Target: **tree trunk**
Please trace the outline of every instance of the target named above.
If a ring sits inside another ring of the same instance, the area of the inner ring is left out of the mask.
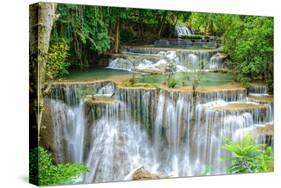
[[[114,53],[118,53],[119,52],[120,42],[120,19],[118,18],[116,23],[115,30],[115,40]]]
[[[45,3],[41,2],[30,6],[30,29],[30,42],[29,46],[30,54],[30,96],[35,98],[31,102],[32,106],[31,112],[36,120],[36,125],[32,124],[30,126],[37,128],[37,135],[39,141],[40,134],[41,122],[44,103],[44,96],[45,74],[47,59],[50,38],[51,32],[56,15],[55,16],[56,4],[54,3]]]
[[[166,21],[166,15],[163,15],[161,20],[161,24],[158,32],[158,37],[160,40],[161,35],[164,25],[164,24]]]

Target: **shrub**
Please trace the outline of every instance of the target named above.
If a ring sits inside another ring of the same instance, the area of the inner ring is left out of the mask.
[[[272,171],[273,167],[272,148],[270,147],[266,147],[266,145],[264,144],[256,144],[250,135],[246,136],[241,140],[237,142],[234,142],[226,138],[225,141],[226,143],[222,148],[232,153],[232,157],[228,158],[224,158],[223,160],[227,160],[231,161],[231,165],[227,170],[228,172],[233,173],[243,173],[264,172]]]
[[[46,73],[47,79],[51,79],[50,80],[61,78],[69,74],[68,69],[68,68],[70,65],[71,64],[66,62],[66,58],[70,55],[68,54],[69,48],[69,46],[67,41],[62,39],[61,40],[51,41],[48,54],[48,61],[46,65]]]
[[[174,79],[168,79],[168,88],[173,88],[177,85],[177,81]]]
[[[36,147],[38,148],[33,149],[30,154],[29,170],[30,178],[30,182],[41,186],[48,185],[66,184],[69,183],[75,179],[80,177],[81,174],[87,172],[89,169],[85,166],[81,164],[61,164],[55,165],[53,159],[51,155],[48,151],[41,147]]]
[[[238,78],[239,82],[241,83],[243,87],[248,88],[250,88],[250,85],[251,79],[240,74],[239,73]]]
[[[268,88],[270,92],[273,92],[274,83],[272,79],[268,79],[270,80],[266,80],[266,83]]]

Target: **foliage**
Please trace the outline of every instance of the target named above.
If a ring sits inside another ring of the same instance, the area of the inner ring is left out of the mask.
[[[232,153],[233,157],[227,158],[222,159],[231,161],[231,165],[227,170],[228,172],[233,173],[246,173],[261,172],[265,172],[272,171],[273,167],[272,149],[271,147],[267,147],[263,144],[255,144],[254,140],[253,139],[250,135],[246,135],[243,139],[236,142],[230,140],[226,138],[225,141],[226,143],[222,148]]]
[[[66,58],[67,58],[69,54],[68,55],[69,47],[67,41],[63,39],[60,40],[52,41],[50,46],[49,49],[48,56],[48,60],[46,66],[46,73],[47,79],[51,80],[61,78],[69,74],[68,69],[69,65],[70,64],[66,62]]]
[[[234,19],[232,24],[229,29],[224,36],[223,43],[225,50],[230,56],[230,58],[237,64],[237,68],[238,74],[242,77],[248,77],[252,79],[258,78],[262,75],[262,79],[272,79],[273,73],[273,22],[272,18],[260,17],[254,17],[248,16],[246,17],[238,17]]]
[[[168,84],[167,82],[169,88],[174,88],[177,84],[177,80],[173,78],[169,78],[168,80]]]
[[[186,39],[203,39],[204,37],[204,35],[191,35],[189,36],[182,36],[179,38]]]
[[[127,43],[149,41],[164,35],[168,36],[168,34],[174,32],[168,32],[179,22],[183,23],[187,21],[191,13],[187,12],[182,12],[158,10],[124,8],[91,6],[67,4],[58,4],[57,9],[57,13],[59,16],[54,26],[52,33],[52,38],[65,38],[70,41],[72,62],[79,62],[81,68],[87,68],[91,62],[89,61],[95,61],[99,54],[113,51],[118,52],[114,49],[119,48],[119,42],[121,39],[121,43]]]
[[[230,15],[220,14],[198,13],[192,13],[191,22],[193,27],[217,36],[222,36],[222,42],[225,53],[229,55],[230,60],[233,62],[235,70],[241,82],[245,84],[249,83],[252,79],[273,80],[273,17],[248,16]],[[250,78],[250,80],[244,79],[246,78]]]
[[[51,155],[48,151],[41,147],[38,147],[33,149],[30,154],[30,164],[29,162],[30,170],[30,182],[43,186],[44,185],[66,184],[69,183],[75,179],[80,177],[81,174],[87,172],[88,170],[86,166],[79,164],[61,164],[55,165],[53,161],[53,159]]]

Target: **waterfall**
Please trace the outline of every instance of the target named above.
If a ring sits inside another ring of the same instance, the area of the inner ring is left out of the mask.
[[[190,27],[182,26],[177,26],[175,27],[176,33],[176,34],[178,37],[187,36],[193,35],[193,33],[192,29],[188,28]]]
[[[60,101],[50,99],[48,102],[51,107],[52,118],[53,122],[54,130],[54,145],[58,146],[57,161],[62,163],[65,160],[77,163],[83,163],[84,142],[83,144],[84,138],[84,119],[83,102],[80,102],[77,106],[71,107],[67,105]],[[66,154],[63,154],[64,149],[63,142],[65,143]],[[64,138],[64,140],[61,139]]]
[[[162,72],[166,69],[164,67],[171,63],[175,64],[177,72],[187,72],[191,70],[197,69],[208,70],[217,70],[222,68],[223,62],[223,56],[215,51],[197,50],[182,50],[178,51],[166,49],[156,48],[151,48],[129,47],[123,47],[121,56],[115,56],[110,59],[107,68],[119,70],[134,71],[156,70],[157,71]]]
[[[114,93],[115,89],[115,85],[111,83],[109,83],[107,84],[98,90],[98,92],[94,95],[97,96],[106,96],[111,97]]]
[[[210,62],[208,66],[208,69],[213,70],[217,70],[221,68],[223,64],[223,56],[219,53],[217,53],[210,58]]]
[[[85,182],[87,183],[96,182],[117,181],[123,180],[128,173],[135,168],[147,164],[146,160],[151,158],[149,155],[149,148],[147,135],[145,134],[140,125],[130,118],[130,116],[126,110],[126,104],[119,102],[112,105],[105,105],[104,114],[97,122],[94,126],[91,132],[91,147],[86,163],[92,170],[85,177]]]
[[[268,95],[268,91],[267,86],[264,85],[252,84],[249,89],[249,95],[256,96],[266,96]]]
[[[261,102],[248,99],[246,89],[242,88],[206,91],[199,91],[194,97],[192,92],[184,92],[162,89],[118,87],[111,82],[80,83],[56,84],[52,89],[52,94],[45,100],[50,109],[52,120],[50,127],[53,132],[52,139],[56,162],[62,163],[69,162],[82,163],[88,166],[90,171],[82,177],[81,181],[88,183],[95,182],[122,181],[135,169],[143,167],[149,171],[165,176],[177,177],[201,175],[204,170],[211,167],[211,174],[224,174],[231,163],[219,159],[231,156],[230,152],[221,149],[226,137],[234,140],[249,133],[253,135],[257,143],[267,143],[273,146],[273,102]],[[93,88],[97,92],[89,94],[87,101],[78,94],[86,88]],[[198,55],[196,58],[191,56],[191,61],[197,61]],[[261,88],[254,91],[261,93]],[[99,96],[104,100],[98,101]]]

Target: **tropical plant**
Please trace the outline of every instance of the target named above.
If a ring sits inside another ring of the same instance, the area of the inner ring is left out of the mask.
[[[169,88],[173,88],[177,85],[177,81],[173,78],[169,78],[168,81],[168,86]]]
[[[51,41],[51,44],[49,48],[48,59],[46,66],[46,73],[47,79],[51,80],[61,78],[69,74],[68,69],[68,68],[70,64],[66,62],[66,58],[68,57],[69,46],[67,41],[63,39],[59,39],[61,40]]]
[[[88,171],[87,167],[81,164],[55,164],[51,155],[47,150],[41,147],[37,147],[32,150],[30,154],[29,171],[30,177],[30,182],[41,186],[45,185],[66,184],[80,177],[82,173],[84,173]]]
[[[232,141],[227,138],[225,138],[225,140],[226,144],[222,146],[222,149],[224,149],[232,153],[232,157],[228,158],[224,158],[221,160],[224,160],[231,161],[231,165],[227,170],[228,172],[233,173],[246,173],[261,172],[265,172],[272,171],[273,169],[273,165],[272,148],[268,147],[264,144],[255,144],[254,140],[253,139],[250,135],[246,135],[243,139],[236,142]]]

